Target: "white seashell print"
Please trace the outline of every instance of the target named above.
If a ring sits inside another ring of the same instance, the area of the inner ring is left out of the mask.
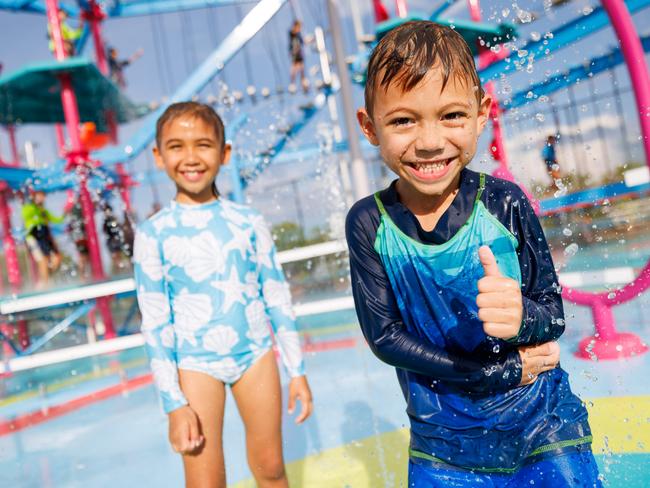
[[[172,213],[166,212],[158,215],[152,220],[152,224],[154,227],[157,233],[159,233],[165,228],[176,228],[176,222]]]
[[[174,330],[172,326],[166,326],[161,330],[160,335],[160,341],[163,346],[167,348],[174,349],[176,340]]]
[[[245,306],[246,301],[245,296],[247,285],[241,282],[239,278],[237,268],[233,265],[231,268],[230,274],[227,280],[211,282],[211,286],[222,292],[224,296],[221,308],[221,313],[227,313],[235,302],[238,302]]]
[[[241,211],[246,209],[226,200],[224,200],[222,205],[221,214],[224,219],[233,223],[238,226],[241,226],[247,222],[248,220],[247,216]]]
[[[139,266],[144,274],[153,281],[158,281],[162,279],[162,265],[158,247],[158,243],[156,239],[141,231],[137,231],[134,242],[134,250],[133,261],[136,266]]]
[[[217,274],[224,274],[226,261],[222,243],[214,237],[212,233],[205,231],[190,239],[188,247],[191,256],[189,260],[183,265],[185,273],[195,282],[200,282]]]
[[[262,265],[271,268],[273,265],[270,254],[273,248],[273,242],[272,237],[261,215],[255,215],[251,219],[256,238],[256,257],[258,265]]]
[[[224,247],[224,254],[226,254],[233,250],[239,252],[242,258],[245,259],[248,255],[253,253],[251,238],[251,228],[246,228],[242,229],[228,222],[227,225],[233,236]]]
[[[245,313],[249,328],[248,332],[245,334],[248,338],[258,343],[262,341],[270,335],[269,327],[264,304],[259,300],[255,300],[245,307]]]
[[[190,241],[189,238],[173,235],[163,240],[163,251],[166,261],[173,266],[183,267],[192,260]]]
[[[150,330],[160,326],[170,321],[170,312],[169,303],[166,295],[159,292],[147,292],[142,285],[137,294],[138,302],[142,317],[142,330]]]
[[[226,383],[233,383],[238,380],[245,369],[243,366],[239,366],[234,359],[230,357],[227,357],[219,361],[215,361],[208,363],[210,375],[211,374]]]
[[[286,329],[282,329],[276,332],[276,339],[279,351],[285,365],[290,372],[294,372],[300,369],[303,360],[299,337],[297,331],[291,331]]]
[[[206,332],[203,338],[203,345],[206,350],[213,351],[222,356],[230,353],[233,346],[239,342],[239,336],[233,327],[225,325],[217,325]]]
[[[268,307],[281,307],[291,302],[291,298],[288,284],[285,282],[271,279],[267,279],[263,285],[263,297]]]
[[[191,227],[197,229],[205,229],[212,218],[213,212],[206,210],[198,210],[184,209],[181,215],[181,224],[185,227]]]
[[[193,294],[188,292],[187,289],[183,289],[173,300],[172,305],[177,338],[179,348],[186,339],[191,344],[195,346],[197,345],[195,334],[198,330],[205,326],[212,318],[212,306],[210,296],[205,294]]]
[[[169,360],[162,360],[153,358],[150,363],[156,385],[160,391],[170,396],[174,400],[178,401],[184,398],[179,385],[177,368],[175,364]]]
[[[158,347],[158,343],[156,337],[156,336],[153,330],[142,330],[141,333],[145,344],[153,348],[157,348]]]
[[[258,280],[258,275],[253,272],[248,272],[245,276],[246,290],[246,294],[248,298],[258,298],[260,295],[260,284]]]

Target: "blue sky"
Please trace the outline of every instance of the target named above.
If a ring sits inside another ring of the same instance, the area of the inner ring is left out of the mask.
[[[103,27],[104,36],[124,57],[143,47],[145,55],[126,70],[127,94],[137,102],[157,102],[181,83],[255,3],[145,17],[107,20]],[[592,103],[579,103],[580,125],[568,124],[566,111],[560,114],[564,138],[559,149],[560,160],[569,171],[579,165],[597,175],[605,166],[606,155],[613,166],[626,159],[623,149],[627,146],[633,159],[642,160],[638,123],[633,110],[628,77],[624,66],[615,70],[623,91],[623,102],[628,116],[624,126],[626,141],[622,136],[612,97],[598,102],[599,119]],[[324,156],[315,161],[280,164],[270,170],[251,187],[249,196],[253,205],[264,208],[272,221],[296,217],[295,205],[323,209],[322,201],[339,208],[343,197],[336,188],[336,157]],[[221,79],[232,89],[244,91],[248,84],[272,89],[288,84],[287,30],[293,16],[288,4],[227,66]],[[522,108],[505,119],[506,143],[512,170],[524,183],[545,177],[539,153],[544,135],[554,131],[548,103],[537,103]],[[20,68],[23,64],[48,59],[45,16],[33,14],[0,12],[0,59],[6,72]],[[521,7],[539,14],[539,19],[519,26],[520,38],[516,45],[552,31],[565,22],[587,12],[598,4],[587,0],[575,0],[562,7],[545,11],[543,1],[516,2],[497,0],[482,2],[484,19],[488,22],[526,20]],[[506,97],[545,77],[604,53],[616,45],[612,30],[608,28],[543,60],[536,60],[529,70],[516,73],[501,81],[497,87],[500,96]],[[235,150],[252,151],[257,140],[272,141],[277,127],[304,101],[300,95],[273,99],[254,106],[249,102],[224,114],[227,121],[238,110],[247,110],[254,120],[235,141]],[[29,139],[37,144],[36,154],[39,161],[50,162],[55,154],[55,138],[51,127],[29,126],[18,129],[20,147]],[[326,145],[333,135],[331,125],[325,109],[291,145],[296,146],[316,141]],[[306,33],[328,22],[324,2],[295,0]],[[355,54],[356,46],[349,2],[339,1],[347,54]],[[150,207],[154,194],[147,185],[133,191],[141,217]],[[356,0],[362,13],[365,33],[373,32],[371,0]],[[650,34],[650,8],[635,14],[634,21],[642,35]],[[441,1],[410,0],[410,11],[431,12]],[[611,75],[605,73],[594,80],[595,89],[601,94],[611,92]],[[446,11],[445,17],[468,18],[465,2],[460,0]],[[476,167],[489,168],[479,162],[489,160],[484,150],[490,137],[489,131],[482,136]],[[142,154],[129,168],[140,173],[150,168],[150,158]],[[171,197],[172,187],[159,179],[157,193],[163,203]],[[137,122],[121,128],[120,135],[124,142],[137,127]],[[583,99],[589,95],[589,87],[584,83],[575,89],[576,98]],[[307,67],[319,64],[316,54],[307,49]],[[4,156],[8,155],[7,137],[0,133],[0,150]],[[564,91],[553,98],[558,106],[566,103],[568,94]],[[584,144],[575,147],[569,135],[581,133]],[[356,105],[362,105],[362,88],[354,87]],[[221,87],[215,82],[200,95],[204,97]],[[154,44],[157,29],[163,32],[162,43]],[[384,0],[391,13],[395,8],[392,0]],[[379,174],[379,167],[375,162],[372,173]],[[91,55],[93,47],[89,44],[85,54]],[[603,130],[606,144],[598,137]]]

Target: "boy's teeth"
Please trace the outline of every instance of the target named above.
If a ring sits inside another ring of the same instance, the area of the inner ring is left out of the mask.
[[[427,173],[432,173],[442,171],[445,167],[447,162],[437,162],[439,163],[427,164],[415,164],[416,169],[420,172]]]

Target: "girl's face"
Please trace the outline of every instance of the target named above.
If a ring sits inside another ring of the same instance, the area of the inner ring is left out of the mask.
[[[160,169],[164,169],[176,185],[177,193],[175,198],[177,202],[188,204],[199,204],[211,201],[217,198],[213,189],[215,180],[221,166],[229,161],[231,150],[230,145],[218,140],[214,128],[200,118],[187,115],[172,120],[163,126],[160,147],[154,147],[153,152],[156,163]]]
[[[485,97],[479,106],[474,88],[451,77],[442,90],[442,77],[439,69],[431,69],[418,85],[406,92],[394,84],[390,84],[386,91],[381,87],[376,90],[372,117],[363,109],[359,110],[358,117],[362,130],[371,143],[378,146],[382,157],[387,166],[399,176],[398,191],[408,193],[409,200],[432,201],[437,200],[458,188],[460,172],[472,159],[476,151],[477,139],[487,120],[490,104],[490,97]]]

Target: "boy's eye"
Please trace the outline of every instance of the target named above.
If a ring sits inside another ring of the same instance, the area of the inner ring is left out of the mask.
[[[466,117],[466,113],[462,112],[454,112],[447,114],[444,116],[445,120],[457,120]]]
[[[406,117],[401,117],[391,120],[391,124],[396,126],[405,125],[409,124],[411,121],[411,119]]]

